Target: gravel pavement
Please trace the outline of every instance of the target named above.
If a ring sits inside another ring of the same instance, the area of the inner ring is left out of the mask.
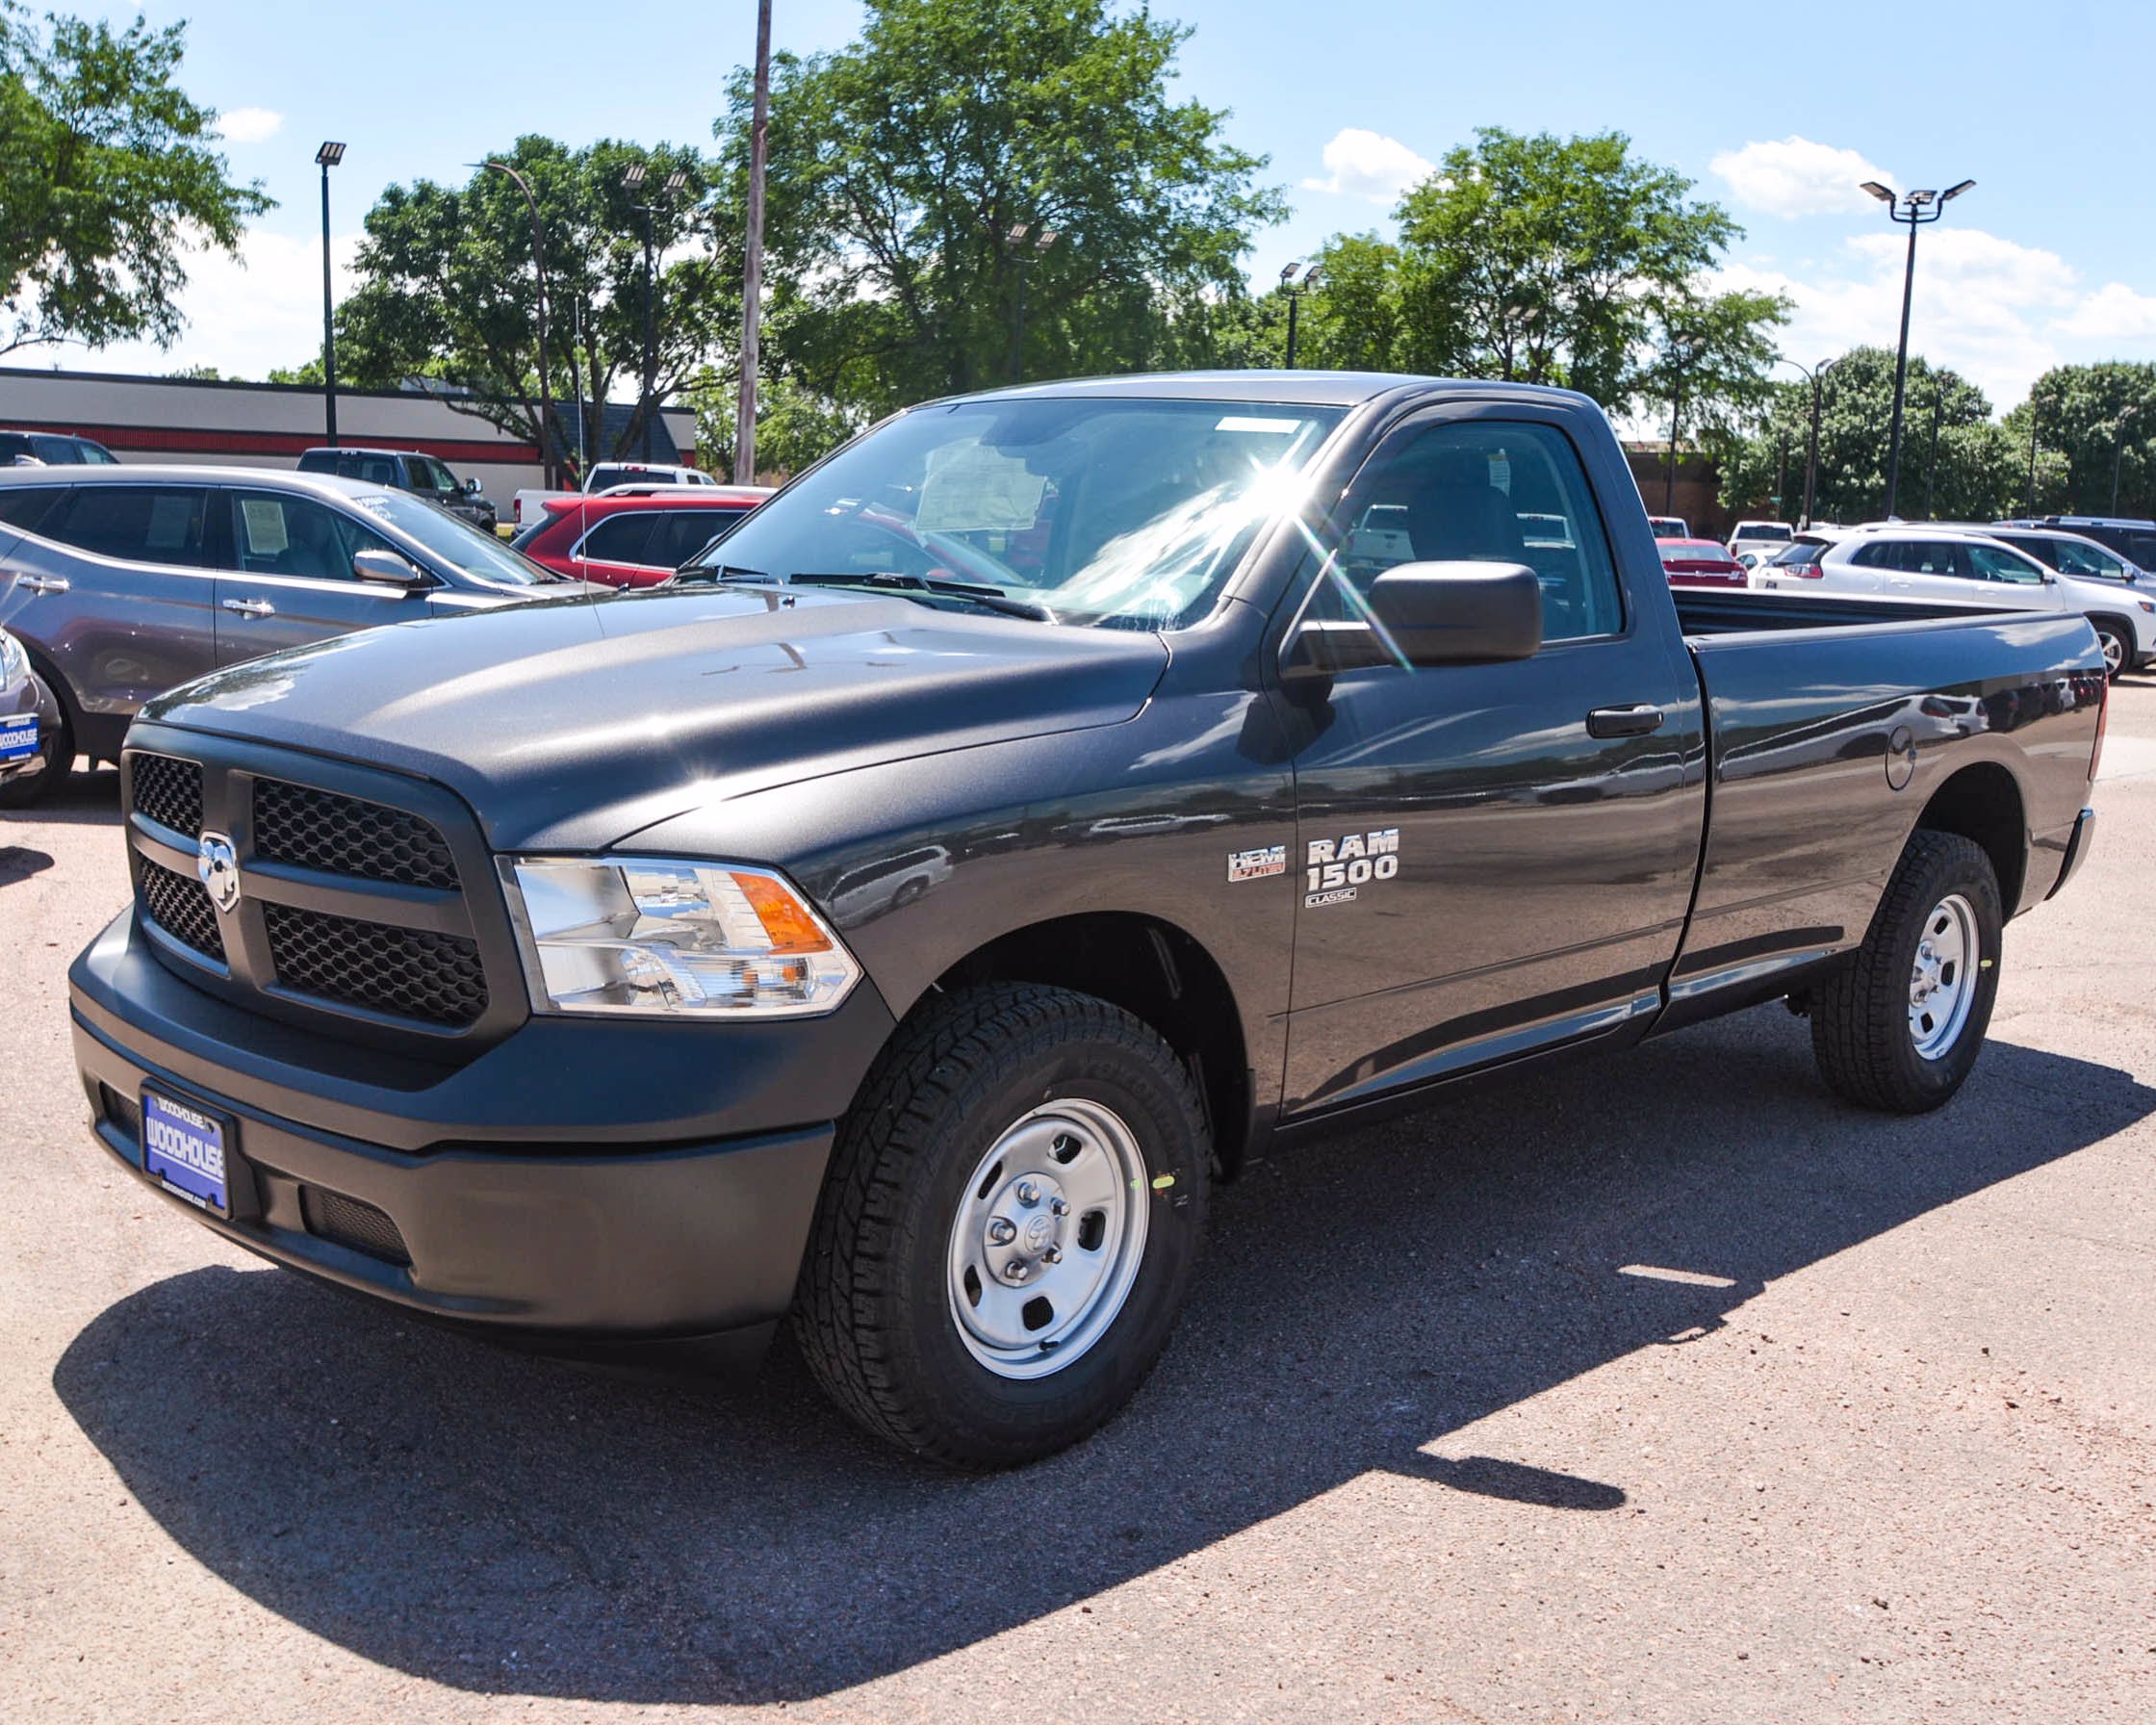
[[[753,1708],[818,1720],[2061,1721],[2156,1719],[2156,679],[2117,691],[2093,858],[2069,893],[2013,926],[1991,1044],[1958,1102],[1927,1120],[1884,1120],[1835,1104],[1813,1078],[1806,1026],[1775,1006],[1689,1031],[1621,1059],[1485,1086],[1406,1118],[1275,1154],[1221,1194],[1197,1298],[1165,1363],[1130,1411],[1079,1451],[1014,1477],[948,1479],[874,1449],[830,1414],[783,1350],[747,1394],[603,1375],[423,1328],[227,1249],[121,1172],[89,1138],[68,1048],[64,965],[125,899],[114,774],[78,777],[58,809],[0,816],[0,1079],[17,1172],[0,1206],[0,1720],[666,1719]]]

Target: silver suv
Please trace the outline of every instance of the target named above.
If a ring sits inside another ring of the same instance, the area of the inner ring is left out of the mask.
[[[127,725],[146,699],[218,667],[375,625],[490,607],[581,590],[435,506],[397,490],[342,478],[244,469],[131,465],[0,471],[0,625],[16,636],[60,707],[59,770],[26,781],[15,795],[48,793],[76,755],[116,761]]]

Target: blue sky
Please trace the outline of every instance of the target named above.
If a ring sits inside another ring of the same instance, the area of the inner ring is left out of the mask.
[[[1180,65],[1184,92],[1229,111],[1233,141],[1271,159],[1268,178],[1291,190],[1295,218],[1260,238],[1249,267],[1262,283],[1332,231],[1386,229],[1399,187],[1482,124],[1570,132],[1621,128],[1648,158],[1679,167],[1749,229],[1729,259],[1730,279],[1790,292],[1799,308],[1783,348],[1809,363],[1860,340],[1892,343],[1898,310],[1902,235],[1853,183],[1875,174],[1899,187],[1979,182],[1921,242],[1912,348],[1968,372],[2003,411],[2049,363],[2156,356],[2156,235],[2145,181],[2156,9],[2123,3],[1820,4],[1806,8],[1678,5],[1646,11],[1550,0],[1538,7],[1425,0],[1165,0],[1154,10],[1193,27]],[[169,355],[131,347],[64,363],[152,372],[198,362],[246,376],[305,358],[319,342],[319,219],[313,149],[326,136],[350,143],[333,185],[341,258],[383,185],[424,175],[443,179],[522,132],[706,142],[729,69],[752,52],[752,0],[613,9],[559,0],[475,7],[378,0],[348,8],[262,0],[144,5],[151,21],[189,20],[186,87],[225,113],[233,168],[263,179],[281,204],[249,239],[245,270],[206,259],[186,300],[192,327]],[[843,44],[863,15],[852,0],[775,0],[777,43],[803,52]]]

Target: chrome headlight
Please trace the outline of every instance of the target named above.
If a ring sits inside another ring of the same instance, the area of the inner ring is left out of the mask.
[[[10,633],[0,630],[0,686],[10,685],[25,677],[30,669],[27,653],[20,643]]]
[[[523,942],[532,1002],[536,1012],[672,1017],[784,1017],[826,1013],[841,1003],[860,977],[860,967],[818,914],[786,880],[768,869],[676,860],[612,857],[600,859],[506,858],[500,864]]]

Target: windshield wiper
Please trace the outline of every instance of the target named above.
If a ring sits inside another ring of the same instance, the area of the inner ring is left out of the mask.
[[[965,600],[998,613],[1047,623],[1057,622],[1055,614],[1047,606],[1008,595],[1003,589],[986,584],[886,571],[798,573],[785,579],[791,584],[923,592]],[[759,571],[722,569],[722,573],[767,580],[773,579]]]

